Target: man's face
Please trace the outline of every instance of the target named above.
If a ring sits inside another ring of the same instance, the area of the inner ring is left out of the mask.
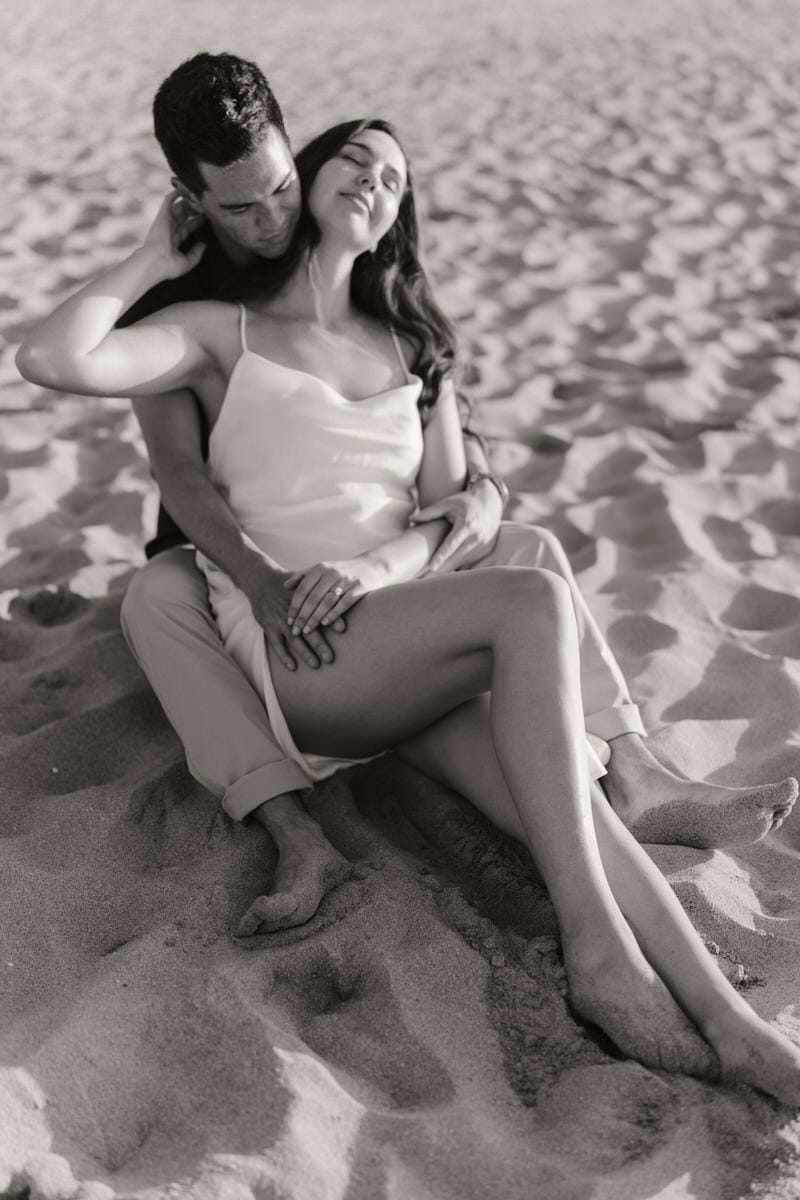
[[[222,246],[234,261],[242,263],[252,256],[273,259],[283,254],[289,245],[300,212],[301,200],[299,181],[288,145],[278,130],[270,126],[265,140],[250,156],[225,168],[199,161],[198,168],[207,186],[203,194],[192,198],[203,211]]]

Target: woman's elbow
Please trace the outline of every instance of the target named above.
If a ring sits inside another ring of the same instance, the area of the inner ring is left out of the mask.
[[[51,352],[44,346],[34,340],[30,340],[19,347],[15,357],[16,366],[21,376],[29,382],[43,387],[58,388],[61,384],[58,367]]]
[[[21,345],[15,356],[16,366],[21,376],[29,382],[42,387],[78,395],[109,395],[108,381],[95,369],[89,357],[81,358],[70,357],[52,346],[39,341],[35,337]]]

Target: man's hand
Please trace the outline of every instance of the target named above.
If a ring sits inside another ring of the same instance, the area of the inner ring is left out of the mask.
[[[293,636],[315,637],[319,625],[336,629],[338,624],[344,625],[341,615],[369,592],[382,585],[382,570],[367,554],[350,560],[329,563],[321,562],[302,572],[293,573],[285,580],[285,587],[293,590],[288,615]]]
[[[502,520],[503,504],[497,488],[487,479],[476,486],[445,497],[415,513],[411,519],[414,524],[445,518],[450,522],[452,529],[431,559],[425,574],[449,572],[468,567],[476,563],[493,548]]]
[[[293,637],[289,619],[289,612],[292,595],[288,582],[297,577],[271,567],[265,563],[256,580],[248,581],[247,595],[256,619],[263,629],[267,644],[281,663],[289,670],[295,671],[298,659],[313,668],[318,668],[321,664],[334,662],[334,653],[326,638],[314,627],[306,634]],[[344,632],[346,627],[342,620],[331,622],[330,628],[337,632]]]

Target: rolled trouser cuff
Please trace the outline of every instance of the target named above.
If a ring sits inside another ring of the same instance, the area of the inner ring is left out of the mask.
[[[235,820],[242,821],[264,802],[278,795],[298,790],[305,790],[313,787],[313,783],[297,764],[288,759],[281,762],[267,764],[243,776],[225,790],[221,805],[224,811]]]
[[[598,738],[607,741],[627,733],[636,733],[646,738],[647,734],[641,716],[639,708],[636,704],[629,703],[614,706],[586,715],[584,719],[586,731]]]

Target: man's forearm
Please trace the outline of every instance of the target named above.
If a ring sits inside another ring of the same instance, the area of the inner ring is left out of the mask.
[[[247,537],[223,497],[214,486],[203,467],[193,463],[171,464],[169,472],[156,473],[164,506],[192,544],[225,573],[249,597],[264,572],[272,569]]]

